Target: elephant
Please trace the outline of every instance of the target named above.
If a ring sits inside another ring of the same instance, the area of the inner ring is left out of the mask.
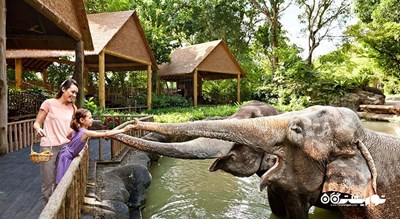
[[[376,132],[362,127],[361,122],[356,113],[348,108],[328,106],[312,106],[302,110],[288,112],[273,116],[245,119],[232,119],[190,122],[173,124],[135,121],[135,129],[156,132],[167,136],[213,138],[247,146],[255,150],[276,156],[275,164],[260,177],[260,189],[267,187],[273,190],[277,187],[280,194],[276,196],[279,207],[283,201],[286,208],[288,218],[308,218],[307,212],[312,204],[320,203],[324,194],[333,193],[347,194],[365,200],[364,205],[336,205],[324,202],[326,206],[337,206],[344,218],[396,218],[400,213],[400,202],[398,196],[400,189],[400,167],[398,159],[400,155],[400,138],[392,135]],[[213,147],[221,147],[218,143]],[[384,203],[376,202],[384,199]]]
[[[244,145],[216,139],[204,138],[198,138],[190,141],[175,143],[157,143],[160,142],[170,142],[174,137],[159,134],[152,132],[140,139],[121,134],[114,136],[113,139],[121,141],[127,145],[143,151],[176,158],[187,159],[206,159],[217,158],[208,169],[212,171],[222,170],[238,177],[247,177],[256,173],[260,177],[275,164],[276,156],[264,152]],[[269,186],[267,190],[271,210],[276,216],[296,215],[298,211],[291,206],[298,206],[302,204],[292,200],[287,200],[283,198],[281,194],[285,194],[285,190],[276,185],[274,186]],[[252,101],[238,109],[238,111],[231,116],[223,119],[236,119],[253,118],[280,114],[275,108],[267,104],[257,101]],[[309,203],[309,205],[315,205],[319,207],[335,210],[335,207],[323,206],[318,203]],[[308,214],[308,209],[304,209],[304,214]],[[215,120],[215,118],[209,118],[206,120]],[[296,200],[301,203],[304,200]]]

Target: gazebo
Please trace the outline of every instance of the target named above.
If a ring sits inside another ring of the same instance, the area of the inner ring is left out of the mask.
[[[70,1],[61,1],[25,0],[16,0],[10,1],[0,0],[0,66],[1,70],[0,79],[0,104],[2,109],[0,115],[0,140],[0,154],[6,154],[8,150],[7,143],[7,92],[8,88],[7,84],[6,63],[6,49],[63,49],[76,50],[78,54],[81,47],[89,50],[93,49],[93,46],[84,7],[82,0]]]
[[[202,80],[209,80],[232,79],[237,79],[237,101],[240,102],[240,79],[246,75],[227,46],[222,39],[210,42],[183,47],[176,49],[171,55],[171,61],[168,63],[163,63],[159,68],[159,79],[177,83],[177,88],[184,89],[184,96],[189,96],[193,93],[194,106],[198,106],[198,97],[202,92]]]
[[[99,102],[101,107],[105,108],[105,71],[147,70],[147,107],[151,110],[151,82],[152,70],[158,69],[155,59],[135,11],[124,11],[122,12],[115,12],[92,14],[88,15],[89,26],[93,41],[94,51],[85,51],[85,57],[84,61],[85,65],[84,80],[87,87],[88,71],[99,72]],[[58,59],[62,56],[73,56],[75,53],[68,51],[37,51],[33,50],[29,51],[9,51],[6,58],[10,59],[23,58],[24,60],[21,64],[24,68],[33,69],[37,66],[45,68],[53,62],[57,62],[71,64],[74,62]]]

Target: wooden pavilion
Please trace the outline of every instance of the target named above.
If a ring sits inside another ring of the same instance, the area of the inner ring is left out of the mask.
[[[7,84],[6,61],[6,49],[62,49],[75,50],[78,54],[81,48],[92,50],[93,46],[85,10],[82,0],[55,1],[45,0],[14,0],[10,1],[0,0],[0,69],[0,104],[2,109],[0,115],[0,155],[8,153],[7,139],[7,94],[8,88]]]
[[[105,108],[105,71],[147,70],[147,108],[151,110],[151,89],[152,71],[157,69],[157,64],[137,15],[135,11],[125,11],[121,12],[114,12],[94,14],[88,14],[88,19],[94,47],[94,51],[85,51],[85,57],[84,61],[85,65],[84,80],[87,87],[88,72],[99,72],[99,102],[101,107]],[[74,54],[68,51],[32,51],[9,51],[7,55],[9,59],[23,58],[20,68],[34,69],[43,68],[39,71],[45,72],[45,68],[53,62],[57,62],[69,64],[73,64],[73,62],[59,59],[59,57],[66,56],[73,56]]]
[[[193,45],[176,49],[171,55],[171,61],[168,63],[163,63],[159,68],[159,79],[164,81],[177,82],[177,89],[183,89],[185,97],[193,95],[194,106],[197,106],[198,102],[198,96],[202,96],[202,80],[209,80],[232,79],[237,79],[237,101],[240,102],[240,79],[246,75],[225,43],[221,40],[217,40],[215,41]]]

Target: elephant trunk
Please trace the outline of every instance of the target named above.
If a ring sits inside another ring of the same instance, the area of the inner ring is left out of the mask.
[[[177,158],[186,159],[207,159],[216,158],[225,154],[230,150],[233,144],[229,142],[213,139],[199,138],[191,141],[176,143],[164,143],[153,141],[151,141],[140,138],[133,137],[125,134],[118,134],[111,137],[109,137],[113,139],[121,142],[133,148],[143,151],[160,155]],[[219,147],[213,147],[213,145],[219,145]]]
[[[151,131],[170,136],[187,137],[199,137],[214,138],[246,145],[250,147],[261,149],[268,153],[274,153],[272,146],[274,146],[276,142],[280,142],[285,134],[285,131],[288,125],[288,118],[273,118],[276,116],[271,116],[269,117],[265,117],[249,119],[241,119],[240,121],[236,119],[232,119],[212,121],[200,121],[172,124],[136,121],[134,125],[136,129]]]

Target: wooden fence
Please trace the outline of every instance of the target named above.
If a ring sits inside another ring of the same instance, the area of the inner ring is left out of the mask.
[[[89,167],[89,150],[85,148],[80,153],[73,161],[50,198],[48,203],[43,210],[39,218],[42,219],[77,219],[81,218],[81,211],[88,182],[87,179]],[[112,156],[115,157],[126,147],[121,143],[112,140]],[[121,121],[129,119],[129,120],[113,129],[119,129],[130,123],[132,123],[135,116],[130,117],[126,116],[128,118],[119,118]],[[145,133],[139,130],[130,130],[130,135],[140,137]],[[137,118],[142,121],[153,121],[153,116],[145,116],[147,117]]]
[[[8,149],[7,153],[13,152],[31,145],[35,140],[34,138],[36,134],[34,130],[33,126],[35,119],[27,119],[29,120],[25,120],[16,122],[11,122],[7,124],[8,131],[7,136],[8,134]]]

